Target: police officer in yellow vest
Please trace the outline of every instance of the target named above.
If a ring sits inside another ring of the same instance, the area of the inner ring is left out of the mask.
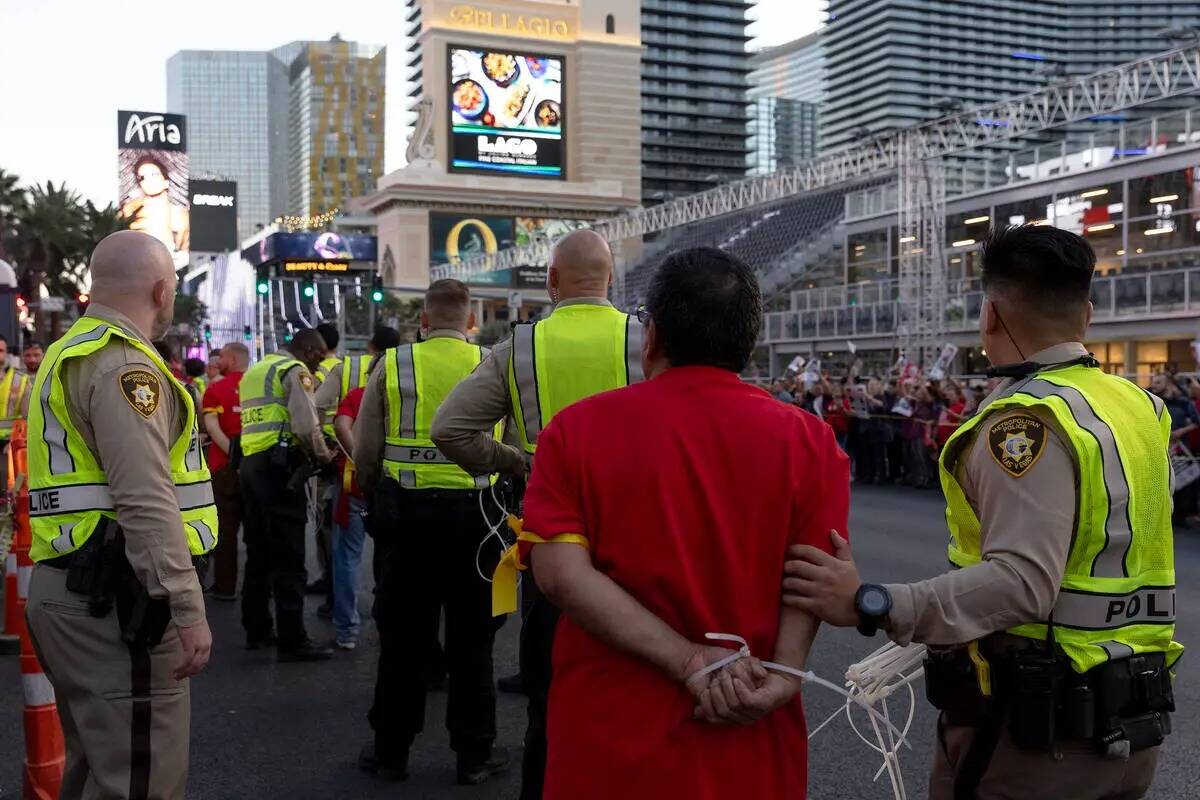
[[[380,639],[380,658],[374,702],[368,718],[375,732],[374,743],[363,750],[361,767],[387,779],[406,777],[408,750],[424,724],[426,668],[419,643],[437,639],[441,609],[445,611],[449,700],[447,721],[452,749],[456,752],[458,783],[479,784],[507,763],[506,754],[492,748],[496,732],[492,656],[495,627],[490,610],[490,587],[483,577],[499,558],[499,542],[484,543],[489,528],[481,512],[479,493],[492,487],[496,475],[473,476],[451,462],[438,450],[429,436],[435,413],[455,385],[477,368],[487,352],[467,342],[467,332],[475,325],[467,287],[457,280],[438,280],[427,289],[422,317],[424,341],[387,350],[367,385],[355,427],[354,458],[361,488],[374,494],[372,531],[381,554],[375,609]],[[501,428],[494,422],[490,434],[498,438]]]
[[[33,380],[31,376],[8,365],[8,340],[0,334],[0,365],[3,365],[3,377],[0,377],[0,487],[7,487],[7,460],[3,454],[12,434],[13,425],[16,420],[25,418],[28,408],[29,393]]]
[[[613,274],[613,257],[606,241],[591,230],[579,230],[559,239],[551,255],[546,285],[556,308],[548,318],[533,325],[517,325],[512,338],[497,345],[488,359],[450,394],[434,421],[432,437],[441,452],[472,475],[500,471],[522,476],[534,459],[538,434],[557,412],[580,399],[641,380],[641,326],[635,319],[615,309],[606,298]],[[529,699],[529,723],[525,740],[522,799],[541,799],[546,750],[545,713],[551,675],[551,652],[558,611],[537,592],[533,579],[523,582],[523,626],[521,640],[521,681]],[[493,425],[509,416],[514,419],[522,448],[516,449],[490,436]]]
[[[303,487],[310,466],[323,468],[334,459],[326,444],[311,397],[315,382],[310,371],[318,365],[325,351],[324,341],[316,330],[308,329],[297,332],[285,351],[269,354],[246,371],[239,385],[242,428],[240,443],[243,456],[239,472],[246,514],[243,522],[247,556],[243,586],[242,621],[247,637],[246,649],[256,650],[277,643],[279,661],[309,661],[331,658],[333,648],[310,641],[304,625],[306,499]],[[268,605],[273,594],[276,614],[273,623]]]
[[[36,378],[29,420],[28,461],[34,568],[26,613],[36,650],[52,687],[44,687],[47,701],[56,700],[68,751],[61,798],[183,798],[187,778],[189,742],[189,678],[205,668],[212,642],[193,559],[213,549],[218,529],[208,471],[200,448],[196,413],[189,396],[152,347],[151,340],[165,332],[173,316],[176,281],[171,255],[161,243],[144,233],[125,231],[106,237],[91,254],[92,301],[86,313],[48,351]],[[111,573],[98,567],[110,558]]]
[[[793,548],[783,600],[837,625],[856,625],[867,635],[882,627],[898,644],[916,641],[932,646],[925,673],[928,697],[942,711],[930,797],[1122,800],[1141,797],[1148,790],[1174,705],[1170,673],[1183,648],[1174,641],[1175,585],[1171,520],[1172,473],[1167,454],[1171,422],[1162,401],[1122,378],[1103,373],[1081,343],[1091,318],[1089,291],[1096,256],[1081,236],[1047,226],[1023,226],[992,232],[982,251],[981,342],[1003,381],[944,447],[940,468],[950,530],[949,558],[958,570],[906,586],[861,584],[845,541],[833,535],[836,558],[812,548]]]
[[[332,533],[333,501],[336,478],[317,478],[316,487],[320,502],[314,506],[317,516],[312,520],[321,575],[318,579],[307,585],[306,590],[309,594],[324,595],[325,599],[317,612],[323,616],[332,616],[333,591],[332,584]],[[326,380],[343,359],[337,354],[341,335],[335,322],[325,322],[314,328],[321,334],[326,346],[326,353],[313,372],[316,381],[317,391],[326,384]],[[322,432],[332,447],[336,440],[332,423],[337,404],[327,412],[318,405],[318,413],[322,421]],[[314,391],[314,403],[317,398]]]

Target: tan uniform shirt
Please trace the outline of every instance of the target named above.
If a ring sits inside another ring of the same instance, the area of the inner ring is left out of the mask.
[[[333,367],[320,384],[313,395],[313,402],[319,414],[323,420],[327,412],[335,411],[341,399],[341,379],[344,362],[339,358],[338,363]]]
[[[494,439],[492,433],[495,425],[511,414],[508,373],[512,342],[512,337],[494,346],[490,354],[473,373],[457,385],[439,409],[433,422],[432,441],[445,456],[472,475],[499,473],[517,474],[524,470],[526,462],[521,448]],[[608,299],[597,297],[565,299],[557,306],[584,305],[612,306]]]
[[[108,345],[86,358],[71,358],[62,369],[62,381],[72,422],[106,473],[118,521],[125,536],[127,557],[135,573],[152,597],[168,599],[175,624],[186,628],[206,619],[200,584],[190,554],[171,475],[170,449],[184,431],[186,412],[167,375],[143,353],[120,338],[113,338]],[[132,369],[162,376],[154,409],[148,415],[136,409],[121,387],[121,376]],[[150,341],[121,312],[93,302],[85,314],[114,324],[152,348]]]
[[[968,502],[980,520],[982,562],[913,584],[887,586],[894,600],[887,627],[891,638],[902,645],[914,641],[935,645],[964,644],[1017,625],[1045,620],[1053,607],[1065,568],[1076,523],[1080,471],[1075,454],[1051,413],[1040,409],[1009,409],[990,416],[977,427],[958,460],[955,472]],[[1022,415],[1033,416],[1044,423],[1047,434],[1038,459],[1017,477],[1003,468],[990,450],[988,432],[1003,421]],[[1067,361],[1088,354],[1081,343],[1063,343],[1034,354],[1029,360],[1047,365]],[[1011,379],[1003,381],[981,405],[980,412],[1013,384]]]
[[[315,379],[306,367],[302,365],[288,370],[282,380],[282,384],[290,417],[290,427],[301,447],[309,457],[319,464],[326,464],[333,460],[333,455],[326,444],[317,411],[313,401],[313,390],[315,386]],[[288,358],[295,358],[291,353],[281,351],[279,355]]]
[[[386,385],[386,367],[381,365],[372,372],[365,389],[357,418],[353,428],[354,442],[352,458],[357,472],[357,482],[365,491],[372,491],[383,476],[382,466],[388,417],[388,402],[392,399],[387,396]],[[427,333],[425,340],[440,338],[455,338],[466,342],[468,337],[460,331],[451,329],[433,329]]]

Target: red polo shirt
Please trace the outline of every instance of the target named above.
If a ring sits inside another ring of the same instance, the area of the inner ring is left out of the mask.
[[[241,433],[240,407],[238,389],[243,372],[229,372],[220,380],[210,384],[203,395],[202,406],[203,413],[208,414],[213,413],[217,414],[219,427],[226,436],[233,437]],[[227,465],[229,461],[228,456],[213,442],[209,447],[207,460],[210,471],[215,471]]]
[[[762,658],[773,655],[780,611],[780,584],[787,545],[801,542],[829,549],[829,530],[848,531],[849,468],[830,428],[813,416],[778,401],[727,371],[702,367],[674,368],[647,382],[583,400],[558,414],[540,435],[532,476],[525,500],[525,529],[545,537],[574,532],[588,537],[593,564],[689,640],[702,643],[706,632],[739,633]],[[692,720],[692,695],[649,664],[600,643],[563,616],[557,632],[548,721],[547,798],[675,797],[698,798],[804,798],[806,787],[806,730],[800,699],[750,727],[716,727]]]

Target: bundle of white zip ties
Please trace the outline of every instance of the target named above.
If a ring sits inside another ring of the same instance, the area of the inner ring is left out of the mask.
[[[479,490],[478,495],[479,509],[485,523],[488,527],[488,531],[478,545],[475,557],[475,566],[477,573],[481,579],[488,583],[492,583],[492,578],[485,574],[480,564],[480,557],[487,542],[494,537],[498,540],[501,553],[514,543],[509,541],[504,535],[507,530],[507,522],[510,513],[496,493],[496,487],[494,483],[489,490]],[[491,500],[495,507],[500,511],[500,515],[494,524],[485,507],[485,493],[490,493]],[[524,576],[519,576],[518,581]]]
[[[912,644],[902,647],[889,642],[861,661],[849,667],[845,675],[845,689],[810,672],[771,662],[761,661],[763,668],[792,675],[840,694],[846,698],[844,705],[809,732],[809,740],[844,712],[853,732],[865,743],[883,757],[883,763],[874,776],[876,781],[887,771],[896,800],[907,800],[898,754],[901,746],[909,747],[907,736],[912,724],[916,703],[912,683],[923,675],[924,645]],[[752,655],[746,640],[732,634],[708,633],[706,639],[731,642],[741,645],[738,650],[688,677],[689,682],[714,672]],[[896,727],[891,718],[887,699],[902,689],[908,691],[909,709],[902,729]],[[874,742],[860,730],[851,712],[854,705],[866,710],[874,737]]]

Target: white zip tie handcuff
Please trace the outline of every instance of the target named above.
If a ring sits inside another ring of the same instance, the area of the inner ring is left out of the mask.
[[[876,782],[886,770],[889,776],[895,800],[903,800],[907,798],[898,756],[900,746],[911,747],[906,739],[915,713],[916,699],[911,684],[923,675],[924,645],[916,644],[901,646],[889,642],[859,662],[851,665],[845,673],[845,689],[820,677],[810,670],[800,670],[781,664],[764,661],[760,662],[766,669],[791,675],[838,693],[846,698],[844,705],[809,732],[808,739],[812,738],[838,716],[844,712],[853,732],[865,743],[883,757],[883,763],[873,777]],[[731,642],[740,645],[739,649],[687,677],[688,684],[752,655],[746,640],[736,634],[706,633],[706,639]],[[887,703],[888,697],[903,688],[909,693],[910,707],[902,730],[892,723]],[[874,743],[860,731],[851,713],[852,705],[857,705],[867,712],[875,739]]]

